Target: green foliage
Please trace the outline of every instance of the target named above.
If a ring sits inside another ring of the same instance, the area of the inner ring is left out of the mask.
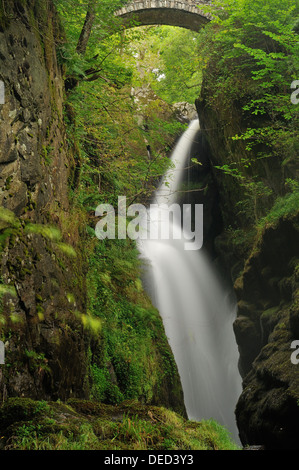
[[[206,79],[214,89],[211,95],[211,106],[219,102],[219,96],[224,104],[237,100],[242,106],[244,120],[255,124],[232,138],[236,139],[245,140],[248,152],[254,151],[255,157],[263,158],[273,154],[287,158],[298,154],[296,131],[298,127],[298,109],[290,102],[290,86],[293,79],[297,78],[299,72],[298,53],[298,39],[293,29],[296,16],[298,16],[298,6],[295,0],[276,0],[264,2],[260,0],[236,2],[232,0],[216,0],[215,5],[222,8],[212,24],[200,33],[202,38],[202,57],[207,62],[212,61],[213,67],[206,69]]]
[[[25,350],[25,355],[29,362],[29,368],[35,373],[37,370],[40,374],[41,371],[50,371],[47,360],[44,353],[37,353],[36,351],[30,350]]]
[[[137,87],[142,86],[142,87],[149,86],[163,99],[169,103],[173,103],[185,101],[193,104],[199,93],[202,79],[201,68],[201,58],[199,54],[198,34],[185,29],[166,26],[151,26],[125,31],[126,39],[120,58],[133,67],[133,85]]]
[[[0,330],[1,332],[1,327],[5,325],[7,320],[5,315],[3,313],[4,308],[3,307],[3,300],[5,297],[9,298],[13,298],[17,296],[16,290],[14,286],[0,283]],[[12,310],[9,313],[9,317],[12,322],[17,322],[17,318]]]
[[[202,48],[200,53],[204,64],[204,88],[205,103],[217,116],[227,143],[226,161],[216,167],[226,175],[227,186],[240,195],[236,206],[244,216],[246,223],[257,224],[269,211],[273,214],[284,213],[277,208],[286,205],[285,212],[295,210],[296,200],[295,194],[289,194],[283,180],[285,175],[293,175],[298,161],[298,144],[297,131],[299,123],[298,107],[291,103],[291,83],[299,75],[298,46],[298,37],[295,27],[299,12],[296,0],[251,1],[215,0],[212,6],[205,6],[213,15],[213,21],[199,33]],[[239,132],[235,132],[235,116],[241,108],[242,115],[238,122]],[[277,174],[280,168],[282,182],[277,184]]]
[[[1,425],[0,429],[2,430],[7,427],[16,422],[20,421],[24,421],[32,419],[49,410],[47,403],[43,401],[35,401],[31,399],[27,399],[16,397],[12,398],[8,398],[5,402],[0,409],[0,418]]]
[[[238,216],[240,215],[255,224],[259,223],[260,218],[264,215],[265,207],[270,204],[267,202],[271,199],[273,192],[266,181],[259,180],[258,175],[249,176],[244,172],[242,173],[237,167],[237,163],[232,163],[230,164],[225,164],[221,166],[216,165],[214,168],[221,171],[227,176],[235,178],[242,189],[243,198],[237,202],[236,207]],[[246,163],[243,162],[243,168],[246,168]]]
[[[163,385],[164,378],[171,382],[176,380],[176,367],[164,335],[162,320],[143,291],[140,279],[141,267],[135,244],[129,240],[106,240],[95,243],[93,251],[89,257],[89,270],[87,280],[87,286],[88,308],[92,316],[97,318],[102,322],[101,341],[98,351],[91,361],[92,397],[108,403],[118,403],[124,399],[141,398],[146,402],[150,402],[153,398],[153,389],[159,390]]]
[[[98,401],[106,403],[118,404],[124,401],[124,396],[117,385],[111,382],[111,378],[108,370],[106,367],[101,369],[95,363],[91,365],[91,376],[93,384],[91,391],[91,398]]]
[[[66,39],[57,45],[57,53],[60,63],[66,67],[66,79],[73,78],[80,81],[92,81],[96,79],[112,84],[121,85],[127,81],[127,71],[124,67],[120,66],[115,58],[114,49],[117,45],[113,35],[122,29],[119,18],[115,17],[114,12],[124,4],[125,0],[105,0],[100,2],[93,0],[88,2],[71,0],[55,0],[58,11],[65,30]],[[86,50],[84,54],[78,53],[77,46],[87,13],[91,4],[94,10],[95,16]]]
[[[298,212],[299,208],[299,183],[291,179],[287,179],[287,184],[291,190],[285,196],[277,198],[270,212],[263,218],[259,222],[259,227],[263,227],[267,224],[272,223],[276,223],[279,219]]]
[[[103,0],[99,1],[69,0],[53,0],[59,13],[65,31],[67,37],[67,41],[74,50],[76,47],[83,25],[89,4],[93,3],[95,7],[96,18],[89,44],[88,44],[91,56],[94,52],[93,48],[98,46],[99,43],[108,36],[119,30],[120,22],[113,14],[116,10],[122,7],[128,0]]]
[[[15,288],[12,286],[4,285],[0,284],[0,297],[6,294],[13,295],[15,296],[16,294]]]
[[[177,134],[181,131],[182,127],[172,117],[167,124],[163,120],[163,116],[169,118],[170,113],[166,105],[157,99],[150,101],[150,105],[144,107],[143,114],[143,123],[138,123],[138,115],[139,111],[131,96],[129,84],[120,88],[116,88],[109,83],[101,81],[96,81],[91,84],[83,81],[69,96],[68,104],[76,118],[71,120],[69,114],[66,115],[70,147],[72,148],[76,142],[75,157],[78,162],[77,167],[78,176],[72,197],[79,206],[89,211],[93,210],[101,203],[110,203],[116,205],[118,196],[122,195],[133,201],[137,200],[141,202],[147,201],[153,191],[158,178],[164,173],[169,164],[167,152]],[[147,147],[151,147],[151,158],[149,158]]]
[[[25,233],[31,233],[38,234],[44,237],[45,238],[55,242],[59,242],[61,239],[61,234],[60,230],[53,226],[50,226],[42,224],[36,224],[28,223],[25,228]]]
[[[20,224],[19,220],[17,218],[13,212],[3,207],[0,207],[0,229],[3,230],[3,228],[10,227],[15,228],[19,228]]]
[[[150,406],[145,406],[136,401],[126,402],[115,407],[82,400],[71,399],[65,404],[58,402],[35,402],[24,399],[18,399],[16,404],[11,400],[0,408],[1,424],[0,424],[2,444],[5,450],[143,450],[147,451],[172,450],[239,450],[238,446],[233,442],[227,430],[212,420],[204,421],[199,423],[186,420],[173,412],[162,407]]]

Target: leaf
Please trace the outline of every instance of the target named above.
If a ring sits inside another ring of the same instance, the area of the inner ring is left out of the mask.
[[[19,228],[21,224],[13,212],[3,207],[0,207],[0,229],[7,227]]]
[[[201,163],[198,159],[197,161],[197,158],[193,158],[192,157],[191,162],[195,164],[203,166],[202,165],[202,161]]]
[[[102,324],[101,320],[95,317],[88,314],[83,314],[77,311],[76,313],[77,319],[78,317],[81,321],[84,327],[96,334],[99,334],[102,328]]]
[[[14,297],[17,295],[15,288],[12,286],[1,284],[0,285],[0,297],[4,295],[10,295]]]
[[[68,256],[71,257],[76,257],[77,255],[77,254],[73,247],[68,244],[61,242],[57,243],[56,242],[56,246],[64,253]]]
[[[61,238],[61,234],[60,230],[55,227],[48,225],[38,224],[34,224],[30,223],[26,225],[25,229],[25,233],[31,233],[38,234],[50,240],[55,241],[59,241]]]

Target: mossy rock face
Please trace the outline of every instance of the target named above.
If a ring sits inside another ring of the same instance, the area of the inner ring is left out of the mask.
[[[250,369],[252,362],[258,353],[260,349],[261,341],[261,333],[255,322],[248,317],[239,315],[234,324],[234,332],[238,340],[240,356],[240,361],[239,365],[240,371],[244,373]]]
[[[237,283],[236,288],[238,299],[238,312],[234,327],[240,353],[240,362],[244,379],[244,389],[237,404],[236,413],[241,440],[244,445],[261,445],[269,449],[298,449],[299,417],[299,366],[291,362],[291,342],[299,338],[298,277],[297,269],[298,249],[298,215],[289,218],[280,220],[277,224],[265,229],[252,255],[247,261],[243,274]]]
[[[41,402],[30,399],[25,399],[16,397],[14,398],[9,398],[0,408],[0,429],[4,430],[6,428],[12,424],[16,422],[23,421],[28,421],[41,414],[43,410],[45,410],[46,406],[45,402]]]
[[[3,63],[1,79],[5,82],[5,104],[0,106],[1,133],[0,138],[1,155],[0,190],[0,205],[15,215],[18,226],[8,227],[0,223],[1,252],[0,265],[0,283],[15,287],[16,296],[8,295],[0,298],[1,338],[6,344],[6,363],[0,378],[0,398],[19,396],[41,399],[67,398],[74,393],[78,396],[86,396],[86,344],[81,321],[74,316],[75,309],[67,299],[67,293],[76,291],[76,309],[84,311],[85,293],[82,279],[85,275],[77,275],[81,262],[78,257],[74,264],[40,235],[24,233],[26,223],[49,225],[61,228],[70,208],[68,194],[68,181],[69,171],[66,167],[72,156],[68,152],[63,121],[64,78],[62,69],[55,58],[55,45],[62,32],[59,28],[53,2],[29,1],[1,2],[0,11],[0,55]],[[51,166],[41,158],[43,148],[51,146]],[[3,232],[6,228],[9,236],[3,241]],[[47,35],[41,33],[47,30]]]
[[[227,430],[214,421],[205,421],[199,422],[189,421],[173,412],[162,407],[144,405],[135,400],[124,402],[117,406],[106,405],[99,402],[93,402],[85,400],[72,399],[65,403],[57,402],[36,402],[24,399],[10,399],[0,409],[0,417],[4,418],[1,427],[1,450],[168,450],[233,450],[238,449],[237,445],[232,441]]]
[[[240,369],[244,382],[244,389],[239,400],[236,413],[243,445],[264,445],[268,448],[298,448],[298,422],[299,366],[291,363],[291,342],[299,338],[298,271],[295,266],[299,255],[298,234],[298,207],[294,208],[284,199],[284,210],[274,212],[273,201],[284,194],[283,188],[286,178],[286,166],[289,178],[298,179],[296,166],[290,162],[281,163],[279,158],[258,159],[253,150],[247,153],[246,140],[232,138],[251,128],[268,125],[266,115],[257,123],[253,116],[244,118],[243,106],[248,98],[245,94],[239,95],[237,100],[220,93],[215,99],[213,80],[217,63],[211,58],[205,71],[200,96],[196,103],[201,126],[210,148],[210,158],[218,191],[225,232],[220,236],[217,246],[219,255],[227,267],[227,272],[232,280],[238,304],[237,318],[233,326],[240,354]],[[244,182],[252,180],[253,174],[255,181],[262,182],[272,190],[272,197],[253,195],[251,199],[244,194]],[[233,178],[231,174],[215,170],[227,167],[238,169],[243,178]],[[237,252],[241,268],[238,274],[232,273],[233,256]],[[243,164],[241,158],[246,155],[252,156],[252,165]],[[246,243],[245,235],[252,231],[255,235]],[[228,79],[226,73],[222,78]]]
[[[299,424],[299,375],[295,365],[290,362],[290,351],[288,347],[288,333],[286,328],[280,327],[270,337],[269,343],[263,349],[254,362],[251,371],[244,380],[244,389],[236,408],[237,421],[240,431],[240,436],[243,444],[255,445],[262,445],[269,450],[279,449],[286,450],[294,450],[299,448],[298,440]]]

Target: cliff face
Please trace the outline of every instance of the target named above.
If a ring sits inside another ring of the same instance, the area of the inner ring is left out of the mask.
[[[20,2],[14,2],[14,7],[7,5],[8,11],[2,11],[1,43],[0,47],[1,57],[1,77],[5,85],[5,104],[1,106],[1,147],[0,151],[1,173],[1,204],[13,211],[18,216],[33,209],[33,205],[36,210],[31,218],[42,219],[42,213],[56,203],[66,211],[68,207],[67,188],[67,159],[64,145],[64,127],[62,123],[63,89],[63,82],[60,69],[57,62],[54,44],[59,40],[59,27],[53,11],[35,2],[25,9]]]
[[[245,153],[244,145],[241,141],[235,142],[230,138],[246,128],[246,123],[242,122],[242,112],[236,103],[230,103],[231,107],[223,109],[219,102],[219,112],[215,113],[207,104],[208,92],[204,85],[202,93],[197,105],[202,131],[209,144],[212,177],[219,193],[220,206],[223,217],[223,231],[215,240],[215,249],[222,266],[234,287],[238,303],[237,317],[234,324],[234,330],[240,354],[240,372],[243,378],[243,391],[236,407],[236,414],[241,440],[244,445],[260,444],[268,448],[298,448],[295,435],[298,435],[298,418],[299,408],[297,403],[299,396],[298,366],[291,362],[291,343],[299,337],[298,327],[298,212],[281,217],[258,232],[254,230],[255,221],[252,215],[266,214],[271,201],[265,196],[252,193],[252,198],[248,200],[248,206],[244,204],[244,188],[237,179],[214,167],[236,162],[239,168],[242,157]],[[270,158],[265,161],[255,163],[254,171],[260,180],[272,188],[275,195],[282,194],[284,177],[295,178],[296,169],[292,166],[283,167],[277,158]],[[243,166],[243,174],[251,176],[250,171]],[[246,210],[240,211],[240,202],[245,205]]]
[[[2,7],[0,36],[1,78],[5,85],[5,104],[0,107],[1,128],[0,141],[0,205],[10,213],[1,212],[0,228],[2,245],[1,262],[1,284],[15,289],[12,295],[9,290],[1,299],[1,319],[4,325],[1,331],[1,338],[5,343],[6,366],[0,369],[0,396],[4,399],[11,396],[23,396],[38,399],[66,399],[72,396],[87,397],[89,389],[87,353],[91,336],[83,329],[81,320],[77,318],[76,312],[86,312],[85,277],[85,264],[79,252],[73,261],[60,249],[59,242],[64,241],[75,247],[78,242],[77,225],[72,214],[68,193],[73,164],[72,156],[67,147],[65,127],[63,119],[64,89],[63,71],[57,62],[55,46],[61,41],[62,31],[58,23],[57,16],[51,2],[40,2],[32,0],[27,2],[4,2]],[[16,217],[11,223],[11,213]]]
[[[5,104],[0,107],[1,130],[0,139],[0,205],[14,213],[16,217],[13,227],[2,217],[0,228],[4,238],[1,265],[1,282],[14,288],[15,295],[6,294],[3,299],[3,312],[6,324],[3,338],[6,342],[6,362],[11,365],[2,372],[0,391],[1,396],[20,395],[35,397],[56,397],[64,398],[74,394],[84,395],[84,378],[86,373],[84,355],[84,338],[81,325],[72,313],[67,297],[76,283],[76,275],[69,260],[52,242],[51,230],[46,238],[42,233],[31,233],[24,230],[25,224],[32,223],[37,230],[40,224],[54,225],[60,229],[69,211],[68,190],[68,178],[71,165],[66,149],[63,119],[63,84],[62,71],[57,63],[55,45],[60,39],[61,32],[51,2],[3,2],[1,14],[0,44],[1,78],[5,85]],[[84,303],[84,294],[76,295],[79,300],[78,310]]]
[[[291,343],[299,337],[298,278],[298,243],[299,219],[298,215],[291,218],[279,220],[275,227],[267,227],[246,263],[242,276],[234,283],[238,301],[238,316],[234,325],[235,332],[240,351],[240,364],[244,382],[244,389],[237,406],[236,414],[242,440],[246,443],[262,443],[267,448],[298,449],[299,413],[298,401],[299,397],[299,380],[298,365],[291,363]]]
[[[86,244],[92,245],[89,252],[96,280],[101,269],[101,246],[86,238],[87,213],[77,211],[69,197],[69,186],[74,187],[77,174],[73,155],[77,142],[68,142],[64,111],[71,112],[65,105],[64,71],[57,61],[56,48],[64,39],[58,16],[51,1],[28,0],[0,3],[0,78],[5,84],[5,104],[0,106],[0,250],[1,259],[0,286],[0,340],[5,343],[5,365],[0,367],[0,401],[12,397],[24,397],[39,400],[66,400],[70,398],[94,398],[97,390],[100,400],[103,387],[112,397],[109,403],[113,403],[113,391],[120,387],[125,398],[130,392],[124,378],[128,377],[131,364],[126,359],[113,361],[107,357],[108,340],[88,323],[88,297],[86,288],[89,262]],[[137,364],[143,385],[136,383],[133,398],[169,407],[185,414],[184,403],[179,376],[158,313],[154,312],[154,332],[150,339],[147,327],[138,316],[141,344],[145,336],[152,353],[149,358],[145,346],[140,353],[142,364]],[[112,316],[113,333],[118,336],[118,349],[127,348],[123,343],[123,321],[116,325]],[[105,317],[101,305],[106,303],[96,293],[99,313]],[[131,280],[116,280],[125,287]],[[91,252],[95,245],[98,253]],[[151,308],[145,300],[146,310]]]

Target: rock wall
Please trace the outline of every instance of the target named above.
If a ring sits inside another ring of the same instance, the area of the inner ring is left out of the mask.
[[[236,414],[241,438],[244,444],[261,444],[270,449],[298,449],[299,415],[299,374],[298,365],[291,362],[291,343],[299,338],[299,291],[298,258],[299,214],[291,218],[280,220],[275,227],[266,228],[261,238],[257,243],[245,266],[242,276],[235,282],[235,289],[238,300],[238,314],[234,328],[240,352],[240,368],[244,378],[243,392],[237,405]]]
[[[68,295],[76,288],[77,310],[84,309],[84,287],[78,285],[77,271],[72,263],[49,238],[39,233],[28,233],[24,230],[25,224],[46,224],[61,229],[64,221],[69,217],[68,182],[72,161],[67,153],[63,115],[63,72],[57,62],[55,44],[59,43],[62,34],[51,2],[41,2],[32,0],[27,2],[2,2],[0,28],[0,79],[5,83],[5,104],[0,106],[0,205],[14,213],[19,224],[14,230],[2,219],[0,225],[1,233],[5,238],[1,260],[1,281],[15,289],[16,295],[5,295],[1,302],[5,324],[2,336],[6,343],[6,367],[1,369],[0,384],[0,396],[20,395],[35,398],[66,398],[73,395],[85,396],[84,383],[86,373],[84,337],[81,324],[74,315],[74,309],[68,300]]]
[[[235,102],[227,109],[223,109],[219,103],[219,112],[215,113],[208,105],[208,92],[204,85],[197,105],[202,131],[209,145],[209,158],[211,165],[211,176],[219,194],[219,200],[223,223],[223,229],[214,242],[217,258],[234,288],[238,303],[238,309],[234,330],[240,354],[240,371],[243,378],[243,391],[236,407],[236,416],[243,445],[260,445],[267,449],[298,449],[298,432],[299,366],[291,363],[291,342],[299,338],[298,321],[298,213],[281,218],[277,222],[266,227],[257,238],[250,235],[250,231],[254,224],[249,211],[241,213],[239,203],[243,198],[244,188],[239,184],[237,179],[214,168],[234,162],[240,164],[241,158],[245,153],[242,141],[234,142],[229,138],[243,130],[247,126],[242,121],[242,114]],[[283,193],[283,183],[285,177],[295,178],[295,167],[282,167],[277,159],[268,158],[265,162],[258,162],[253,170],[258,177],[272,188],[275,196]],[[265,214],[273,201],[257,197],[257,203]],[[228,234],[233,232],[242,238],[237,245]],[[245,175],[247,170],[243,168]]]
[[[29,7],[24,7],[21,2],[3,2],[2,20],[0,49],[1,67],[1,77],[5,85],[5,104],[0,107],[1,125],[0,146],[1,184],[0,203],[18,215],[23,215],[26,210],[37,209],[34,214],[35,218],[41,217],[41,212],[47,210],[56,202],[63,209],[68,210],[67,183],[68,174],[67,165],[67,158],[63,144],[65,135],[62,122],[63,88],[62,72],[57,63],[55,47],[53,46],[59,37],[59,31],[54,12],[37,2],[31,1]]]

